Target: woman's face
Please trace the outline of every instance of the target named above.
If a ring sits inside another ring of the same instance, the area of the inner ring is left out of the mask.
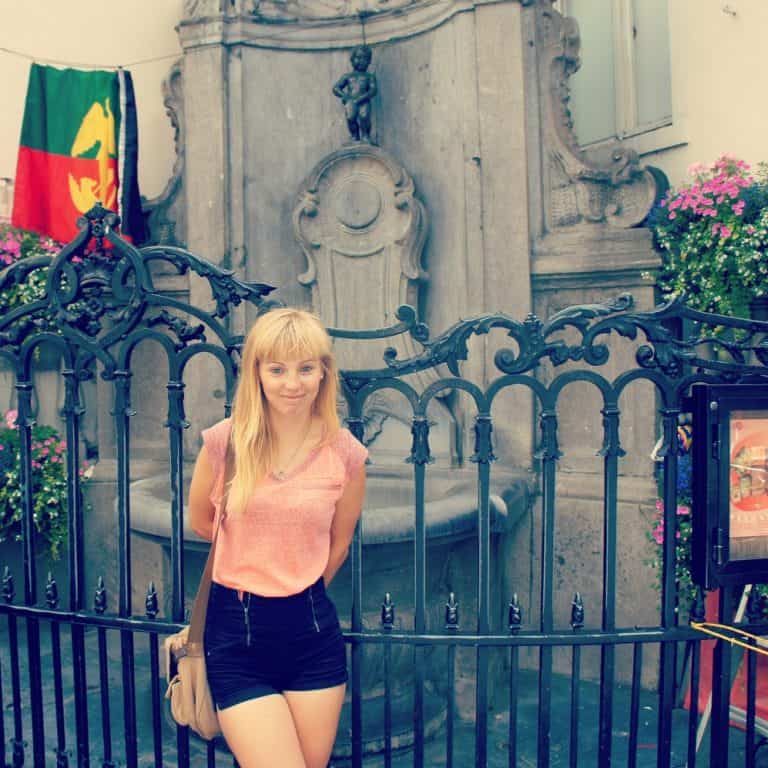
[[[270,410],[280,415],[301,417],[311,412],[324,375],[322,360],[312,358],[300,360],[265,360],[260,362],[258,369],[262,391]]]

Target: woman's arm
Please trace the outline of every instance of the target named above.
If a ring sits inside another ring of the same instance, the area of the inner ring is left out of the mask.
[[[326,587],[327,587],[347,557],[356,524],[361,512],[365,493],[366,469],[364,464],[350,479],[341,497],[337,503],[330,531],[330,551],[328,563],[323,575]]]
[[[193,472],[189,494],[189,507],[190,525],[194,532],[203,538],[210,541],[213,536],[213,523],[215,509],[210,497],[216,479],[208,456],[207,449],[203,446],[198,456]]]

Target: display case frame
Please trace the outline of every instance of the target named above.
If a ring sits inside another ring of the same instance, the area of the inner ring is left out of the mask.
[[[722,586],[765,582],[768,578],[768,384],[702,384],[692,385],[690,402],[693,418],[693,468],[692,533],[693,579],[708,590]]]

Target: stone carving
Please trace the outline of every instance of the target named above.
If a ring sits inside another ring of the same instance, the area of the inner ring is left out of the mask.
[[[343,18],[366,16],[390,11],[420,4],[419,0],[262,0],[258,4],[257,15],[264,18],[278,18],[288,20]]]
[[[174,132],[174,140],[176,156],[171,177],[162,193],[157,197],[144,203],[143,208],[146,216],[149,235],[148,244],[183,245],[186,238],[184,195],[183,191],[185,159],[185,128],[183,108],[183,61],[178,59],[174,64],[162,85],[164,104]]]
[[[183,47],[207,46],[219,38],[230,40],[229,33],[233,31],[236,39],[249,46],[280,50],[299,50],[303,51],[349,49],[359,44],[361,19],[365,20],[366,39],[369,44],[388,43],[422,34],[443,25],[456,15],[472,11],[490,0],[186,0],[183,21],[179,28],[179,35]],[[225,22],[219,29],[203,22],[211,18],[217,18]],[[523,7],[533,4],[538,0],[517,0]],[[236,25],[236,31],[227,28]]]
[[[353,140],[370,141],[371,123],[371,101],[377,93],[378,88],[375,74],[367,72],[372,58],[372,52],[370,47],[366,45],[361,45],[354,48],[350,56],[350,60],[353,70],[342,75],[333,87],[333,94],[341,100],[344,106],[348,127]]]
[[[356,17],[385,12],[418,4],[425,4],[423,0],[184,0],[183,18],[189,20],[219,16],[253,15],[268,19],[292,20],[341,18]]]
[[[384,329],[396,324],[398,308],[405,303],[417,307],[419,284],[428,278],[420,260],[427,232],[426,214],[422,203],[415,197],[413,179],[387,152],[368,143],[349,143],[320,162],[302,184],[293,214],[294,233],[307,259],[307,270],[297,277],[300,283],[311,288],[313,308],[329,327],[348,330]],[[374,442],[380,460],[390,449],[402,459],[402,445],[410,442],[411,407],[400,397],[383,390],[369,402],[365,415],[365,441]],[[361,343],[337,337],[335,344],[340,366],[356,370],[383,368],[386,347],[394,350],[397,358],[410,358],[422,351],[410,335],[403,334],[380,340]],[[450,417],[438,401],[432,406],[443,413],[429,439],[433,455],[450,455]],[[433,370],[415,374],[420,389],[438,377]],[[365,297],[356,301],[349,297]]]
[[[183,19],[194,19],[222,15],[226,15],[231,16],[256,12],[259,4],[258,0],[184,0],[183,11]]]
[[[569,106],[570,94],[569,79],[580,67],[580,38],[576,19],[564,17],[553,8],[553,0],[538,0],[536,7],[536,33],[539,52],[539,82],[541,86],[545,211],[546,229],[571,226],[580,222],[604,223],[623,228],[635,226],[644,219],[656,199],[657,189],[655,178],[649,170],[640,165],[637,153],[619,144],[588,153],[579,147]]]

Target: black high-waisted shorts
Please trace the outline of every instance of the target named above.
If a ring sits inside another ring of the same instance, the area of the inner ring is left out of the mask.
[[[326,593],[322,576],[317,582],[300,593],[286,597],[265,597],[245,592],[240,598],[238,591],[213,582],[211,586],[204,637],[208,679],[214,701],[220,710],[247,700],[284,691],[303,691],[332,687],[347,681],[346,652],[335,607]]]

